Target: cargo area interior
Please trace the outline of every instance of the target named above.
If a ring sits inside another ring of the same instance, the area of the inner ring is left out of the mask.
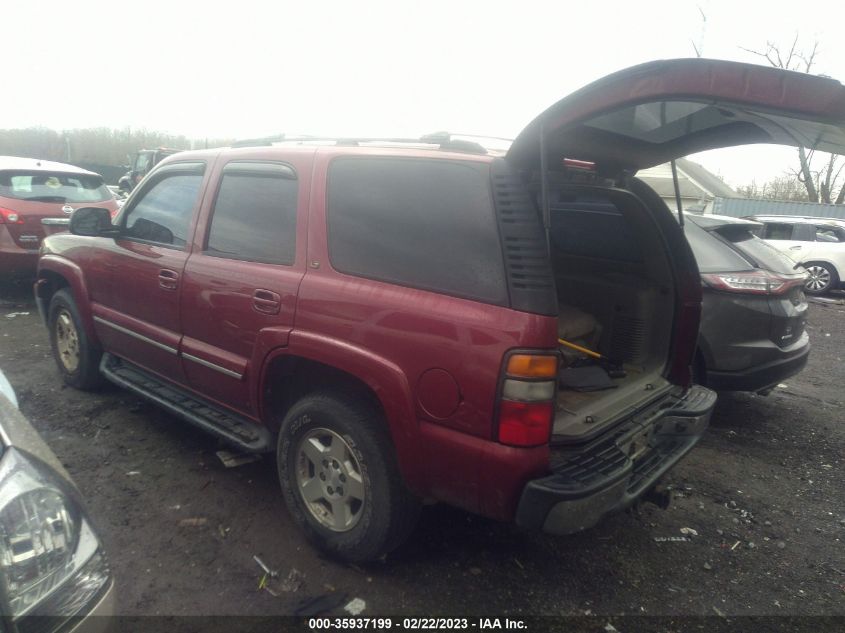
[[[638,198],[623,190],[551,184],[548,192],[551,215],[550,248],[559,309],[558,334],[560,338],[601,354],[609,362],[595,360],[584,354],[562,346],[563,358],[554,434],[562,439],[584,435],[668,386],[663,374],[668,359],[674,308],[674,282],[666,246],[650,212]],[[608,366],[618,366],[622,371],[607,371]]]

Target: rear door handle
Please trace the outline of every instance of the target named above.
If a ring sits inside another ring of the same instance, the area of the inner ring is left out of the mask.
[[[256,289],[253,294],[253,308],[258,312],[271,315],[280,313],[281,303],[281,296],[274,292],[263,289]]]
[[[792,250],[798,250],[802,249],[802,246],[800,245],[796,245],[789,247],[791,251]]]
[[[160,287],[167,290],[175,290],[178,285],[179,274],[175,271],[168,269],[160,269],[158,277]]]

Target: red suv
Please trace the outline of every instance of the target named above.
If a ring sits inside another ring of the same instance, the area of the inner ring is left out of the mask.
[[[819,146],[844,148],[845,90],[832,80],[754,66],[703,60],[683,60],[642,65],[600,80],[554,105],[526,128],[504,156],[492,155],[475,143],[444,136],[412,141],[349,139],[333,142],[287,140],[274,146],[183,152],[165,160],[136,188],[112,224],[107,211],[89,207],[72,215],[71,234],[51,235],[42,246],[36,294],[64,380],[79,389],[94,387],[103,376],[248,451],[276,451],[281,487],[291,513],[316,544],[348,560],[370,560],[396,547],[411,531],[422,500],[439,500],[480,514],[561,535],[580,530],[637,501],[696,444],[707,425],[716,395],[689,382],[702,305],[699,274],[682,230],[662,200],[632,174],[639,169],[706,148],[745,142],[791,143],[819,120],[826,122]],[[624,219],[630,231],[603,230],[594,215]]]
[[[67,219],[76,208],[94,204],[115,213],[119,207],[111,192],[105,185],[100,175],[71,165],[36,159],[5,156],[0,156],[0,271],[8,275],[28,275],[30,280],[36,269],[39,246],[46,233],[54,232],[44,228],[54,221],[66,228]]]

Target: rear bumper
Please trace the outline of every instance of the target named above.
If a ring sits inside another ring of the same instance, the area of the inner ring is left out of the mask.
[[[695,446],[707,427],[716,399],[715,393],[701,386],[694,386],[680,398],[669,396],[613,431],[612,437],[603,436],[583,447],[554,451],[552,459],[553,474],[528,482],[523,491],[516,513],[516,522],[521,526],[556,534],[569,534],[594,526],[602,517],[627,508],[654,486],[661,477]]]
[[[761,391],[773,386],[786,379],[800,372],[805,366],[809,356],[810,346],[808,342],[793,353],[766,363],[760,364],[741,371],[722,371],[707,369],[705,380],[707,387],[720,391]]]
[[[8,275],[20,276],[25,275],[33,275],[36,271],[39,252],[37,244],[31,249],[23,248],[16,243],[4,226],[0,225],[0,271]]]

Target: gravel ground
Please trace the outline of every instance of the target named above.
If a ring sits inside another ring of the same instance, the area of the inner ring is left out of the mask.
[[[290,615],[303,600],[323,596],[342,604],[356,596],[367,603],[363,615],[523,615],[536,614],[614,617],[627,615],[696,616],[845,616],[845,515],[843,354],[845,350],[845,304],[813,303],[808,321],[814,348],[807,369],[767,396],[721,394],[710,430],[700,444],[668,477],[675,498],[667,511],[648,505],[609,519],[590,531],[564,539],[529,533],[441,506],[427,507],[411,542],[385,562],[363,568],[341,565],[319,556],[295,529],[279,494],[273,459],[226,469],[214,454],[223,447],[218,442],[117,387],[92,394],[63,387],[50,352],[47,334],[24,287],[0,288],[0,365],[17,391],[23,411],[43,435],[83,491],[112,561],[118,586],[117,610],[120,614]],[[280,576],[259,589],[263,573],[252,556],[257,555]]]

